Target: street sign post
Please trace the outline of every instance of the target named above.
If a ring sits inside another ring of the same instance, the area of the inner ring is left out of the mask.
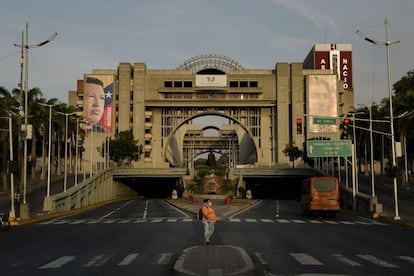
[[[351,140],[308,140],[306,144],[307,146],[307,157],[343,157],[352,156],[352,145]]]

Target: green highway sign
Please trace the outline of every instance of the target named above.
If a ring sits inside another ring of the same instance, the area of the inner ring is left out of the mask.
[[[345,157],[352,155],[352,145],[351,140],[309,140],[306,142],[307,148],[307,157]]]
[[[337,122],[336,118],[320,117],[313,117],[313,124],[330,125],[336,125],[336,121]]]

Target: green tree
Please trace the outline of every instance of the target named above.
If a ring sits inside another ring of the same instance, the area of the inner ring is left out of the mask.
[[[15,95],[3,87],[0,87],[0,112],[1,110],[0,116],[5,118],[0,121],[0,129],[4,130],[8,130],[9,128],[7,117],[10,115],[6,111],[16,111],[15,109],[18,105],[18,101]],[[2,177],[1,176],[2,184],[2,190],[6,191],[8,187],[7,186],[7,182],[8,176],[6,168],[7,168],[7,162],[9,159],[9,145],[8,143],[9,139],[9,135],[8,131],[0,131],[0,135],[1,155],[1,160],[0,165]],[[13,134],[18,133],[17,127],[13,127]],[[18,157],[15,150],[14,156]],[[17,140],[12,142],[16,145]],[[13,117],[13,123],[15,120]],[[13,124],[16,126],[18,124]],[[13,135],[16,137],[18,135]],[[14,147],[15,149],[18,147]]]
[[[302,152],[298,147],[291,144],[287,145],[286,144],[286,148],[283,151],[286,155],[290,157],[290,161],[292,161],[293,163],[293,168],[295,167],[294,162],[295,160],[302,156]]]
[[[118,163],[119,166],[123,164],[128,164],[132,161],[136,161],[141,153],[140,152],[141,148],[138,144],[138,140],[135,140],[133,135],[131,131],[124,131],[117,134],[114,139],[109,140],[109,151],[110,159]],[[105,142],[102,146],[102,157],[104,153],[104,148],[107,146]]]

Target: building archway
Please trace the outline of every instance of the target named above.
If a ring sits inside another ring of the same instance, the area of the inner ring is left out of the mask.
[[[249,129],[236,119],[226,114],[215,112],[204,112],[188,117],[175,127],[167,138],[167,142],[163,148],[164,161],[169,163],[173,167],[182,167],[188,165],[188,154],[186,155],[185,151],[192,139],[194,146],[197,142],[198,151],[203,151],[199,143],[204,143],[204,150],[208,149],[215,151],[224,147],[229,147],[229,154],[233,154],[232,161],[232,165],[241,164],[251,164],[257,162],[257,146],[254,141],[253,136]],[[219,128],[219,137],[205,137],[202,135],[203,129],[216,128],[215,126],[210,126],[197,128],[191,123],[194,119],[206,116],[216,116],[228,119],[233,124],[229,124],[224,128]]]

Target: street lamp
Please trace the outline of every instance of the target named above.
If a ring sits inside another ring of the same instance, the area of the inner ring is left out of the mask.
[[[67,113],[61,112],[57,112],[57,113],[65,116],[65,150],[64,175],[64,192],[66,192],[67,188],[67,151],[68,145],[67,147],[68,139],[68,116],[76,114],[76,112]]]
[[[390,54],[389,45],[397,44],[401,41],[389,41],[388,34],[388,21],[386,17],[385,21],[385,25],[386,41],[384,42],[379,41],[369,38],[364,35],[358,30],[356,32],[361,38],[375,45],[386,45],[387,61],[387,65],[388,87],[389,96],[390,112],[390,126],[391,132],[392,154],[392,171],[394,171],[396,164],[395,140],[394,134],[394,130],[393,101],[392,96],[391,79],[390,58]],[[394,219],[399,220],[401,219],[398,212],[398,201],[397,178],[394,172],[393,178],[395,210],[395,214]]]
[[[23,49],[25,50],[24,57],[25,78],[24,85],[24,89],[25,99],[24,103],[25,107],[24,114],[24,124],[25,128],[24,129],[25,133],[24,142],[24,151],[23,172],[23,204],[26,205],[26,199],[27,177],[27,156],[28,124],[28,92],[29,94],[28,87],[28,52],[29,48],[35,48],[40,47],[48,43],[52,40],[57,36],[56,32],[50,37],[47,40],[37,44],[29,45],[28,42],[28,23],[26,22],[25,30],[22,35],[22,44],[13,44],[17,47],[22,48],[22,55],[23,53]],[[23,41],[24,35],[25,33],[25,41]]]
[[[76,149],[75,156],[75,181],[74,183],[75,187],[77,186],[78,182],[78,161],[79,143],[78,145],[79,137],[79,126],[80,122],[84,123],[88,123],[87,122],[86,120],[80,120],[79,116],[78,118],[76,118],[77,125],[76,128],[76,138],[75,145]]]
[[[49,116],[48,141],[48,169],[47,188],[47,192],[46,197],[49,197],[50,195],[51,169],[51,129],[52,129],[51,125],[51,121],[52,107],[56,106],[56,103],[55,105],[51,104],[39,103],[37,104],[44,106],[49,107]]]
[[[372,197],[375,197],[375,184],[374,167],[374,163],[373,144],[373,127],[372,122],[373,124],[372,117],[372,108],[373,104],[369,105],[369,123],[370,141],[370,157],[371,175],[371,187]],[[367,106],[363,105],[361,106],[365,106],[365,107]]]

